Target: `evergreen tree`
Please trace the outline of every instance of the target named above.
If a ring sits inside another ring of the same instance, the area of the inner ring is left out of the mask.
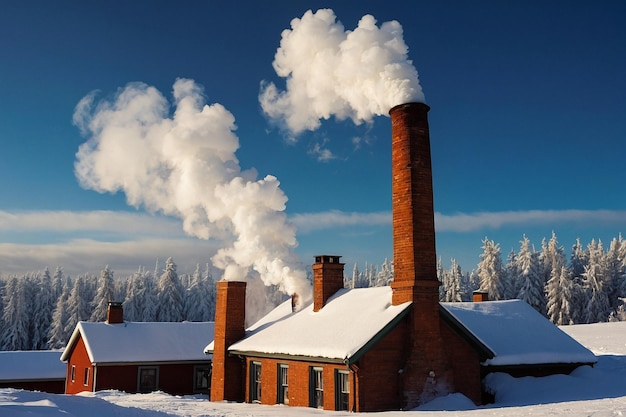
[[[197,264],[189,287],[186,291],[185,319],[189,321],[209,321],[212,319],[211,314],[211,298],[210,289],[207,282],[202,275],[199,264]]]
[[[153,274],[147,273],[143,275],[144,281],[145,290],[143,296],[143,309],[141,321],[146,322],[152,322],[157,321],[157,315],[159,299],[157,292],[156,278]]]
[[[480,281],[480,289],[487,292],[490,300],[499,300],[504,298],[505,292],[505,286],[503,280],[504,274],[503,270],[499,245],[485,238],[483,241],[483,248],[484,252],[480,255],[481,259],[476,272]]]
[[[157,290],[159,301],[157,311],[157,321],[164,322],[177,322],[183,320],[184,308],[182,295],[182,291],[175,264],[172,258],[167,258],[165,270],[159,279]]]
[[[31,349],[37,350],[46,349],[48,340],[48,334],[51,325],[53,312],[56,302],[55,293],[51,276],[47,267],[42,274],[38,274],[36,279],[35,292],[33,295],[34,305],[32,311],[32,318],[31,322],[32,328],[32,332]]]
[[[450,269],[444,274],[446,278],[445,286],[444,301],[449,302],[458,302],[462,301],[461,287],[462,273],[460,265],[458,265],[456,259],[452,258],[451,263]]]
[[[88,298],[87,287],[84,276],[79,276],[75,281],[67,302],[67,308],[68,316],[64,330],[65,334],[71,335],[79,321],[87,321],[90,316],[90,299]]]
[[[98,281],[98,288],[96,294],[92,303],[93,307],[90,317],[90,321],[99,322],[105,321],[107,316],[108,304],[113,301],[117,301],[114,298],[114,294],[113,271],[110,270],[108,264],[101,272],[100,278]]]
[[[604,250],[601,242],[596,243],[594,239],[588,246],[589,256],[589,261],[583,274],[583,282],[586,298],[585,308],[583,311],[583,323],[594,323],[607,321],[612,310],[608,298],[606,286],[607,283],[606,278],[607,269],[604,260]]]
[[[505,295],[505,299],[513,299],[517,297],[521,288],[521,284],[520,273],[518,269],[517,256],[514,250],[511,250],[507,258],[507,262],[504,271],[504,276],[507,283],[506,287],[507,291]]]
[[[69,317],[69,313],[66,305],[70,295],[72,285],[71,280],[66,279],[63,285],[60,296],[57,299],[55,308],[53,313],[51,325],[48,336],[48,347],[51,349],[59,349],[64,347],[69,340],[71,333],[66,332],[67,325],[67,321]]]
[[[10,351],[21,350],[26,350],[30,348],[29,333],[29,319],[28,312],[26,280],[13,277],[9,281],[6,287],[3,314],[3,318],[4,326],[2,330],[0,341],[0,350]]]
[[[547,290],[547,316],[555,325],[569,325],[575,323],[575,307],[576,295],[574,289],[574,282],[571,278],[571,274],[565,266],[561,266],[560,272],[553,271],[552,275],[546,286]]]
[[[517,258],[517,268],[520,274],[521,286],[518,296],[518,298],[524,301],[541,313],[545,315],[546,308],[545,289],[545,284],[541,266],[539,260],[539,255],[531,246],[528,238],[524,235]]]

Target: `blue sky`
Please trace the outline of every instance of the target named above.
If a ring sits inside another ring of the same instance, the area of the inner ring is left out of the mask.
[[[130,82],[152,87],[174,108],[172,90],[177,79],[193,80],[208,105],[218,103],[233,116],[239,146],[235,155],[243,176],[256,169],[256,182],[271,174],[287,200],[284,212],[297,229],[294,253],[302,264],[309,265],[316,254],[341,254],[348,270],[392,257],[391,225],[390,120],[382,115],[356,126],[351,120],[324,119],[316,130],[290,135],[263,112],[258,98],[263,84],[274,83],[280,91],[287,87],[272,65],[284,29],[310,9],[331,8],[345,29],[353,32],[362,16],[372,14],[379,24],[397,19],[429,107],[438,254],[446,265],[455,257],[465,271],[476,267],[485,236],[501,245],[504,259],[526,234],[537,248],[554,231],[566,250],[579,238],[585,246],[593,238],[608,242],[626,230],[626,195],[623,190],[626,123],[626,5],[623,1],[536,1],[347,2],[141,1],[11,1],[0,4],[0,275],[63,267],[69,275],[100,271],[107,264],[120,276],[171,256],[182,268],[193,269],[196,262],[207,263],[224,243],[224,239],[202,240],[185,233],[179,216],[147,204],[128,205],[126,191],[109,192],[103,187],[81,185],[75,171],[78,150],[92,135],[73,122],[76,106],[86,97],[95,97],[92,115],[98,103],[111,103]],[[141,151],[130,149],[110,165],[123,182],[129,163]]]

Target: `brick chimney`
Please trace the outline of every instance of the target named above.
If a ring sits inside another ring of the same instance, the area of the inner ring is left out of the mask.
[[[117,324],[124,323],[123,316],[123,307],[121,302],[108,302],[106,324]]]
[[[392,212],[394,259],[394,279],[392,283],[392,304],[398,305],[409,301],[413,302],[410,318],[409,353],[403,372],[404,409],[409,409],[444,394],[450,389],[449,364],[445,354],[439,326],[439,283],[437,279],[432,178],[429,131],[427,115],[430,107],[422,103],[406,103],[390,109],[392,125]]]
[[[217,282],[215,322],[214,329],[214,348],[212,362],[211,401],[233,401],[242,402],[244,398],[243,380],[241,358],[229,356],[227,349],[231,345],[245,336],[245,302],[246,286],[245,282],[221,280]]]
[[[341,256],[321,255],[315,257],[315,262],[312,267],[313,271],[313,304],[313,311],[316,312],[322,309],[329,297],[344,287],[343,280],[344,264],[340,262]]]
[[[471,294],[473,294],[473,302],[480,302],[489,301],[489,296],[487,291],[475,291]]]

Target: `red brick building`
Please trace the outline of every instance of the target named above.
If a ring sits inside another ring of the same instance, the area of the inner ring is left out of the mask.
[[[66,362],[65,393],[72,394],[84,391],[94,391],[112,389],[124,391],[128,393],[162,391],[178,395],[198,393],[209,393],[210,385],[211,357],[204,354],[203,349],[207,341],[213,337],[214,322],[123,322],[121,304],[113,303],[109,307],[109,314],[107,322],[79,322],[61,356],[61,360]]]
[[[245,282],[217,282],[215,340],[205,350],[213,355],[212,401],[227,400],[316,407],[331,410],[370,411],[411,409],[432,399],[454,392],[460,392],[478,404],[483,401],[482,379],[487,371],[514,370],[519,374],[533,374],[550,368],[553,372],[567,372],[582,363],[593,363],[596,357],[570,338],[553,336],[562,332],[533,310],[496,302],[474,303],[440,304],[436,263],[431,159],[427,115],[430,107],[421,103],[410,103],[394,107],[390,112],[392,123],[392,201],[394,261],[394,279],[390,287],[343,290],[343,266],[339,256],[317,256],[313,268],[313,302],[297,311],[292,306],[297,304],[288,300],[248,329],[244,329],[245,307]],[[546,354],[544,341],[559,339],[560,347],[577,353],[563,356],[551,349],[552,356]],[[517,341],[522,349],[517,351],[504,341]],[[518,325],[525,321],[542,324],[531,327]],[[501,320],[513,312],[513,321]]]

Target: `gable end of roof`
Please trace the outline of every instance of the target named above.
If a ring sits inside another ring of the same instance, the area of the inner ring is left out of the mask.
[[[481,363],[487,360],[495,357],[495,353],[480,340],[466,327],[453,316],[450,312],[440,305],[439,309],[440,315],[440,319],[452,329],[453,331],[470,344],[470,345],[478,354]]]

